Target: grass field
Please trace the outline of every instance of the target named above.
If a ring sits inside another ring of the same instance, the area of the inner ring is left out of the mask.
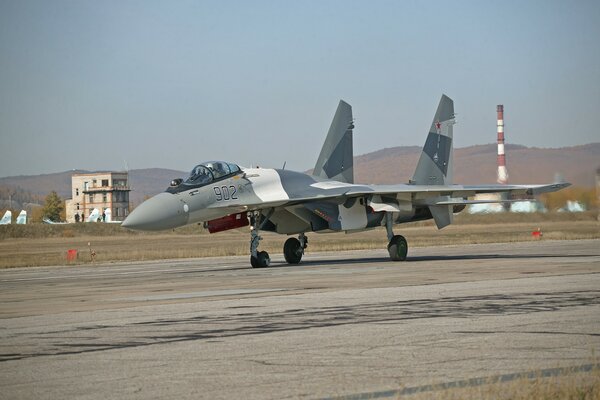
[[[488,378],[484,377],[438,385],[434,385],[416,388],[406,388],[398,390],[397,399],[422,400],[426,399],[449,400],[484,400],[488,399],[533,400],[549,400],[553,399],[576,400],[600,400],[600,368],[598,363],[588,364],[592,369],[583,371],[566,367],[549,369],[542,371],[532,371]],[[552,375],[558,371],[561,375]]]
[[[91,263],[90,250],[96,252],[95,263],[142,260],[187,258],[249,254],[249,237],[248,228],[228,231],[212,235],[199,226],[191,226],[160,233],[140,233],[127,230],[116,225],[98,223],[92,224],[53,225],[40,224],[0,226],[0,268]],[[476,243],[512,242],[533,240],[532,231],[540,228],[543,234],[541,240],[570,240],[600,238],[600,225],[595,212],[571,213],[478,215],[457,214],[455,224],[438,231],[431,221],[400,225],[395,227],[395,232],[406,237],[411,247]],[[384,227],[364,232],[354,233],[309,234],[309,248],[306,252],[386,248],[387,240]],[[264,232],[260,248],[273,255],[280,253],[287,236]],[[67,262],[66,257],[68,249],[78,250],[78,260]]]

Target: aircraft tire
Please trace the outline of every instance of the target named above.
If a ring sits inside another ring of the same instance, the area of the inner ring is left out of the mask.
[[[408,245],[406,240],[403,236],[399,235],[395,235],[389,243],[388,246],[388,250],[391,260],[396,261],[405,261],[407,256],[408,250]]]
[[[283,253],[284,251],[284,257],[287,263],[292,264],[299,264],[302,258],[303,250],[301,244],[299,240],[295,238],[288,238],[284,244]]]
[[[261,251],[257,253],[257,257],[255,257],[251,256],[251,266],[254,268],[259,268],[268,267],[270,264],[270,258],[269,254],[265,251]]]

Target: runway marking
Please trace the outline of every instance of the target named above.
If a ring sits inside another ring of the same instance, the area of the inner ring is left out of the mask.
[[[522,379],[527,379],[531,380],[535,379],[562,376],[575,373],[588,372],[600,369],[600,363],[567,367],[561,367],[497,375],[486,377],[480,377],[449,382],[397,389],[387,390],[341,396],[321,398],[324,400],[364,400],[368,399],[398,397],[426,392],[446,390],[451,389],[475,387],[490,384],[504,383]]]

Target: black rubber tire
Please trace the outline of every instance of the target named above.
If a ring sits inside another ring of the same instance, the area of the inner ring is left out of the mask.
[[[269,254],[265,251],[259,251],[256,257],[251,256],[251,266],[254,268],[261,268],[268,267],[270,264],[270,258]]]
[[[407,256],[408,250],[408,245],[406,239],[400,235],[396,235],[391,240],[388,245],[388,250],[391,260],[396,261],[405,261]]]
[[[292,264],[299,264],[302,258],[303,254],[303,250],[301,244],[299,240],[295,238],[288,238],[284,244],[283,253],[284,253],[284,257],[287,263]]]
[[[270,264],[270,258],[269,254],[265,251],[261,251],[259,252],[258,253],[258,262],[260,267],[268,267]]]
[[[250,265],[252,265],[252,268],[263,268],[268,267],[271,263],[271,257],[269,257],[269,253],[265,251],[259,251],[255,258],[251,256],[250,257]]]

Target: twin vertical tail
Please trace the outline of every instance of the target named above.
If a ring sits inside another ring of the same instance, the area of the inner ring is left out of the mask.
[[[353,172],[353,131],[354,127],[351,106],[341,99],[330,127],[328,133],[313,171],[313,175],[323,178],[348,183],[354,183]]]
[[[454,106],[453,101],[445,95],[442,95],[424,146],[414,174],[410,183],[420,185],[447,185],[452,184],[453,152],[453,144]]]
[[[454,107],[453,100],[445,95],[442,95],[424,146],[415,171],[410,183],[417,185],[451,185],[453,172],[453,126],[455,122]],[[440,205],[436,206],[428,206],[439,230],[440,229],[452,223],[453,217],[453,207],[449,205]]]

